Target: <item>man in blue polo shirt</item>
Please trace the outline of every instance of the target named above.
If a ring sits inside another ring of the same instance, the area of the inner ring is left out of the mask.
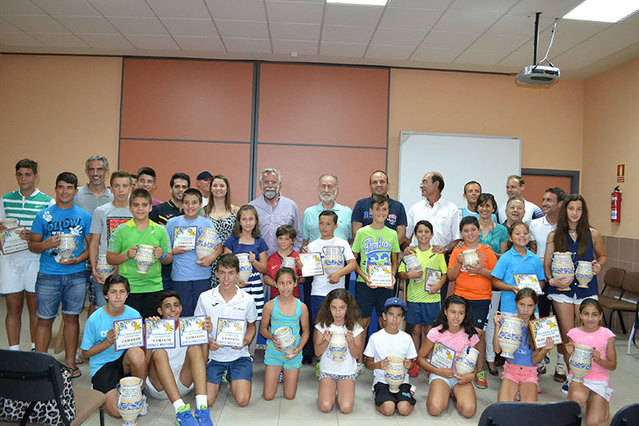
[[[351,222],[352,210],[348,207],[340,204],[335,201],[338,193],[338,180],[337,176],[326,174],[319,176],[319,195],[320,203],[307,208],[304,212],[302,220],[302,226],[303,246],[305,246],[311,241],[317,240],[321,236],[319,230],[319,214],[323,211],[327,210],[334,211],[338,217],[337,228],[334,233],[335,236],[347,241],[352,241],[351,228]]]

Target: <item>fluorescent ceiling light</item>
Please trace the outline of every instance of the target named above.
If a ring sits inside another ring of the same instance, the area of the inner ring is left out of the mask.
[[[634,13],[639,7],[639,0],[585,0],[563,17],[565,19],[604,22],[617,22],[626,17]]]
[[[360,5],[371,6],[385,6],[389,0],[326,0],[327,3],[340,4]]]

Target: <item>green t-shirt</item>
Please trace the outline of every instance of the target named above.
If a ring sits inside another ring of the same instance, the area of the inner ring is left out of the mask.
[[[417,283],[412,279],[409,280],[407,295],[407,301],[414,303],[434,303],[442,301],[440,293],[432,294],[428,293],[425,289],[425,273],[426,269],[430,269],[439,271],[443,274],[447,273],[447,266],[444,255],[440,253],[435,255],[432,251],[432,246],[428,250],[422,251],[416,248],[416,257],[423,270],[422,281]],[[406,266],[403,261],[399,267],[399,272],[406,272]]]
[[[381,229],[373,229],[370,225],[366,225],[358,230],[353,244],[352,251],[360,254],[360,268],[367,275],[367,266],[369,263],[374,264],[392,264],[391,258],[391,254],[400,252],[398,240],[396,231],[385,226]],[[359,275],[356,281],[365,282]]]
[[[110,252],[124,253],[132,247],[143,244],[153,246],[159,246],[165,254],[168,252],[170,245],[169,237],[164,227],[150,220],[149,225],[144,231],[140,231],[137,227],[133,218],[117,227],[109,241],[108,248]],[[130,259],[119,265],[119,274],[128,279],[131,289],[131,294],[140,293],[148,293],[162,290],[161,262],[156,258],[153,263],[148,269],[146,274],[137,273],[137,267],[135,259]]]

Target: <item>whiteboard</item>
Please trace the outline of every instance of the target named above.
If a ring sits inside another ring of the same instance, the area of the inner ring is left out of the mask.
[[[467,206],[463,195],[463,185],[471,180],[477,180],[482,186],[482,191],[492,193],[500,206],[506,202],[506,180],[509,175],[521,175],[521,140],[517,137],[509,137],[457,134],[426,133],[407,131],[402,131],[400,135],[398,198],[408,211],[411,206],[422,199],[419,186],[423,176],[430,171],[440,172],[443,176],[445,184],[441,197],[456,204],[459,208]],[[406,230],[409,235],[413,230]]]

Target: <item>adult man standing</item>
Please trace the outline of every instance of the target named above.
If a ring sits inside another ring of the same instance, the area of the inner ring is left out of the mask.
[[[106,157],[99,155],[92,155],[85,161],[85,172],[90,181],[86,185],[79,187],[73,201],[75,205],[87,211],[92,214],[97,207],[108,203],[113,200],[113,195],[105,183],[105,179],[109,171],[109,165]]]
[[[512,197],[521,197],[524,201],[524,215],[522,219],[522,222],[529,224],[531,220],[543,217],[544,215],[543,211],[538,206],[531,202],[524,199],[522,194],[525,188],[524,183],[524,179],[518,175],[512,175],[507,178],[506,192],[509,199]],[[505,203],[498,207],[498,219],[499,223],[504,224],[507,219],[505,210],[506,204]]]
[[[376,170],[369,176],[369,181],[371,192],[371,197],[364,198],[357,201],[353,209],[351,220],[353,239],[358,231],[362,226],[371,225],[373,218],[371,211],[371,199],[373,195],[387,196],[389,204],[389,213],[384,225],[396,231],[398,236],[398,240],[400,245],[405,241],[407,220],[405,208],[402,203],[396,200],[392,199],[388,196],[389,180],[385,171],[381,170]]]
[[[5,323],[8,342],[10,350],[19,350],[21,322],[25,293],[29,312],[30,324],[31,348],[35,347],[36,324],[37,320],[35,286],[40,260],[40,256],[28,250],[23,250],[12,253],[0,253],[0,293],[6,297],[6,319]],[[34,161],[27,159],[22,159],[16,165],[16,178],[19,189],[3,195],[0,200],[0,219],[14,219],[18,221],[18,226],[25,228],[19,235],[28,242],[31,236],[30,231],[36,213],[56,203],[52,198],[38,190],[35,186],[38,175],[38,164]],[[7,230],[5,226],[0,223],[0,230]]]
[[[347,241],[352,240],[351,227],[351,222],[352,210],[348,207],[340,204],[335,201],[338,193],[338,180],[337,176],[326,174],[319,176],[319,195],[320,203],[307,208],[304,212],[302,220],[302,229],[303,245],[320,238],[319,223],[319,215],[322,211],[327,210],[334,211],[338,217],[337,228],[334,233],[335,236]]]
[[[459,225],[460,215],[457,206],[453,203],[440,197],[445,185],[443,177],[439,172],[429,172],[423,176],[420,186],[422,195],[425,199],[416,203],[409,209],[407,217],[409,238],[405,241],[407,246],[413,238],[413,229],[416,223],[421,220],[427,220],[433,225],[433,237],[430,242],[433,247],[433,252],[440,253],[446,253],[452,250],[456,242],[460,237],[459,230]]]
[[[210,194],[210,186],[213,178],[212,174],[208,171],[204,171],[199,173],[197,177],[196,184],[198,189],[202,195],[202,206],[208,205]]]
[[[300,251],[302,243],[302,233],[300,227],[300,220],[298,207],[294,201],[280,194],[282,182],[281,172],[277,169],[273,168],[266,168],[260,172],[260,183],[262,196],[249,202],[249,204],[255,207],[258,213],[260,232],[268,247],[267,255],[269,256],[278,250],[276,231],[279,226],[286,224],[293,226],[297,232],[297,236],[293,246],[296,251]]]
[[[55,196],[56,204],[40,211],[33,222],[31,238],[29,242],[29,248],[32,252],[41,254],[39,271],[36,283],[37,314],[38,318],[36,336],[36,351],[46,352],[50,343],[52,324],[58,313],[60,302],[62,302],[65,354],[66,364],[72,371],[72,378],[82,375],[76,365],[75,355],[78,344],[79,324],[78,317],[82,311],[87,288],[86,284],[88,280],[85,262],[88,256],[88,233],[91,222],[91,216],[86,210],[74,205],[74,197],[77,192],[77,176],[69,172],[63,172],[56,177]],[[75,249],[70,259],[62,259],[58,250],[62,233],[74,236]]]

